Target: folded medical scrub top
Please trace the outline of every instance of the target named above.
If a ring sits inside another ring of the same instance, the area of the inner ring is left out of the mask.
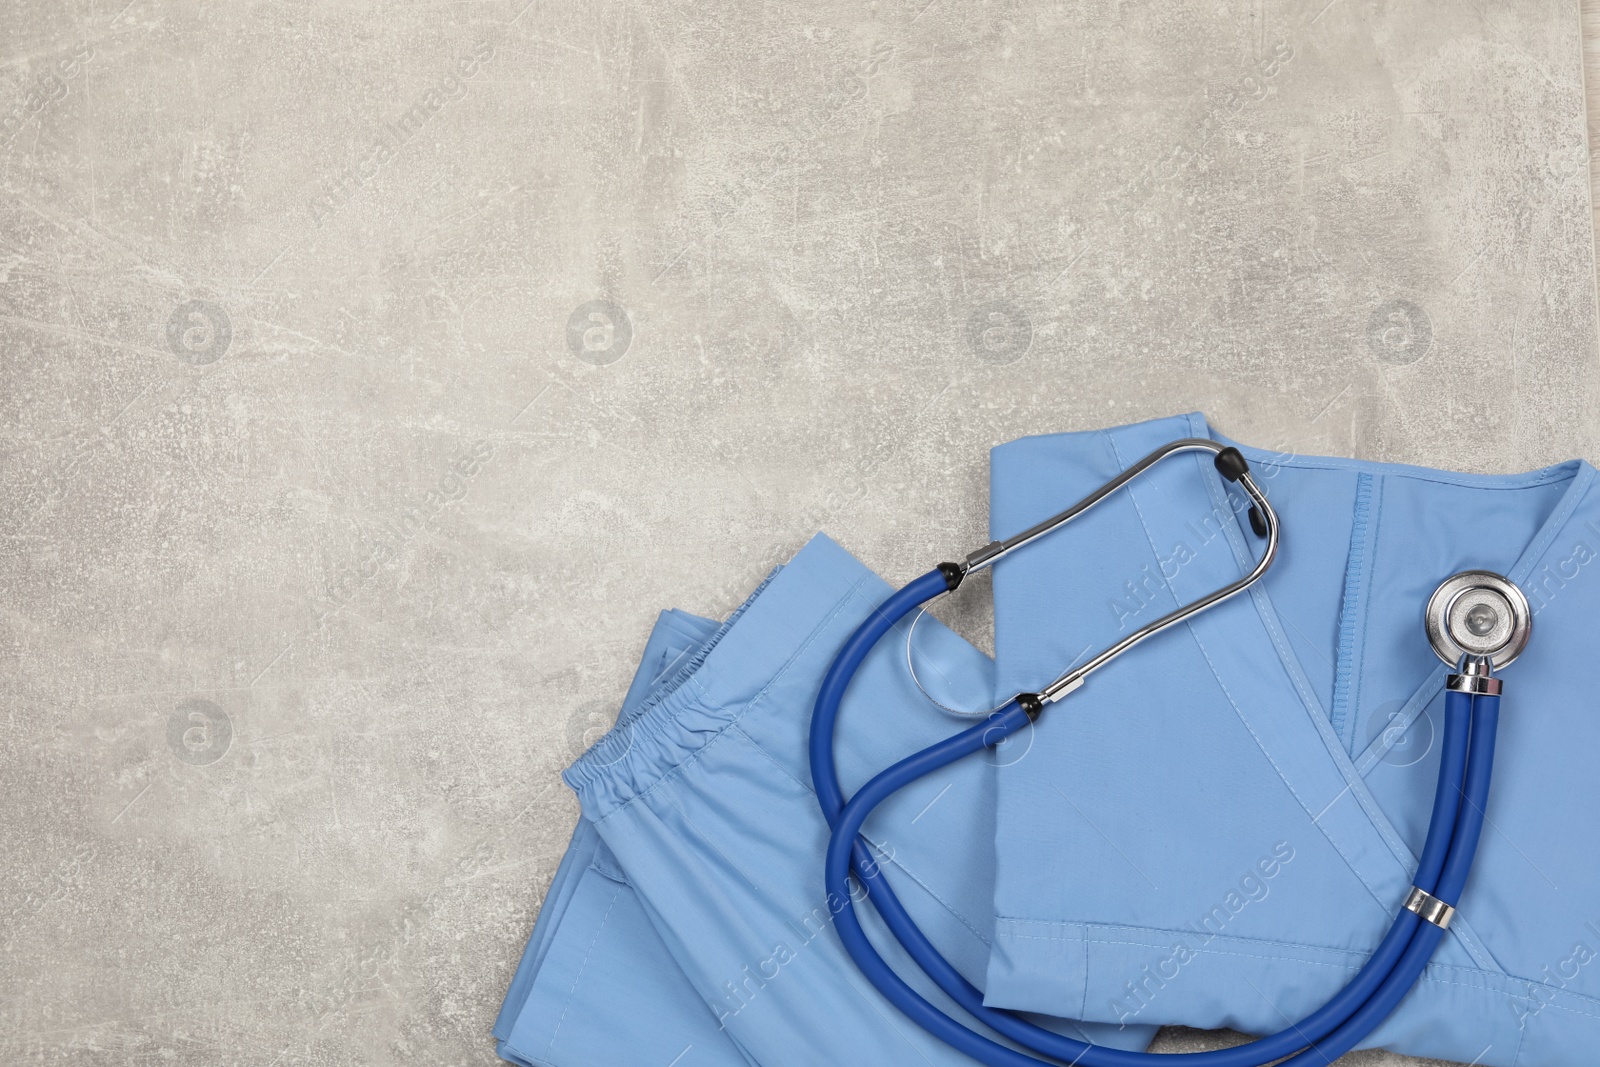
[[[1600,716],[1591,669],[1600,645],[1600,515],[1592,466],[1576,461],[1525,474],[1491,477],[1240,447],[1282,519],[1282,555],[1251,590],[1137,646],[1044,713],[1026,739],[1027,755],[998,774],[994,939],[984,987],[991,1005],[1110,1023],[1169,1024],[1269,1033],[1312,1011],[1350,979],[1387,929],[1408,889],[1434,793],[1445,668],[1430,650],[1421,621],[1427,597],[1444,578],[1468,568],[1502,572],[1527,593],[1536,619],[1528,650],[1507,670],[1487,828],[1454,924],[1416,989],[1363,1046],[1496,1067],[1592,1064],[1600,1052],[1600,792]],[[1081,518],[994,567],[998,692],[1030,691],[1137,627],[1238,577],[1262,547],[1207,455],[1166,461]],[[1006,537],[1067,506],[1159,445],[1184,437],[1220,438],[1198,414],[1102,431],[1025,438],[992,451],[992,535]],[[983,865],[982,853],[945,862]]]
[[[658,1063],[682,1067],[725,1062],[730,1049],[763,1067],[852,1062],[964,1065],[971,1062],[902,1018],[853,967],[832,926],[838,908],[824,889],[821,861],[828,833],[809,780],[806,731],[820,681],[839,646],[891,588],[832,541],[820,535],[766,580],[742,606],[565,773],[615,880],[592,895],[553,886],[546,908],[568,901],[549,933],[536,932],[507,1002],[503,1050],[531,1064]],[[894,798],[865,827],[906,908],[968,978],[980,981],[988,962],[993,913],[994,764],[979,759]],[[885,763],[945,736],[963,724],[935,706],[910,677],[904,640],[884,642],[867,660],[843,706],[837,753],[845,787],[855,789]],[[952,708],[986,707],[994,695],[993,661],[930,618],[916,632],[916,663],[929,694]],[[1121,1048],[1144,1048],[1154,1033],[1150,1025],[1081,1027],[1063,1019],[1038,1018],[1040,1025]],[[638,939],[639,966],[652,968],[650,982],[638,983],[627,973],[627,944],[609,935],[607,908],[646,918],[652,936]],[[623,1013],[666,1020],[674,1011],[686,1014],[667,1043],[622,1022],[604,1039],[582,1034]],[[682,1007],[685,992],[708,1011],[716,1032],[676,1047],[686,1025],[701,1026],[701,1017]],[[912,978],[929,999],[956,1010],[929,982]],[[574,1053],[609,1040],[608,1054],[585,1060]],[[888,956],[910,975],[902,953]],[[654,980],[670,973],[672,989]]]

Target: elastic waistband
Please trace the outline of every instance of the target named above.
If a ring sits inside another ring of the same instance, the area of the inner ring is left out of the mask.
[[[739,718],[775,680],[793,667],[813,671],[816,677],[807,688],[813,695],[835,651],[891,589],[883,580],[824,534],[818,534],[790,561],[774,570],[702,646],[648,697],[637,714],[610,730],[563,773],[564,780],[577,794],[586,816],[600,821],[659,783]]]

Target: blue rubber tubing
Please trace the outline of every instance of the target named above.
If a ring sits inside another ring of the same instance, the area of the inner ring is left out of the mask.
[[[851,837],[872,809],[901,787],[968,754],[998,742],[1027,723],[1027,714],[1013,702],[979,725],[901,761],[867,785],[846,806],[830,842],[827,873],[828,894],[839,901],[835,924],[842,941],[864,974],[904,1013],[940,1038],[981,1062],[1008,1067],[1043,1062],[991,1041],[942,1013],[908,986],[883,962],[863,933],[850,902],[847,879],[851,863]],[[1326,1005],[1304,1023],[1272,1036],[1231,1049],[1185,1054],[1207,1064],[1255,1067],[1303,1049],[1333,1031],[1353,1045],[1380,1022],[1416,980],[1438,942],[1438,928],[1422,922],[1410,911],[1402,911],[1385,945],[1399,944],[1399,961],[1385,973],[1378,973],[1375,984],[1394,998],[1379,1014],[1355,1011],[1367,1003],[1354,981],[1336,1000],[1351,1006],[1351,1010],[1337,1015]],[[1083,1063],[1109,1063],[1124,1067],[1146,1067],[1151,1063],[1146,1054],[1093,1046],[1041,1030],[1053,1040],[1035,1051]],[[955,989],[945,988],[963,1007],[1007,1037],[1036,1037],[1022,1029],[1030,1025],[981,1004],[981,997],[970,1007]],[[1433,932],[1420,946],[1412,937],[1419,925]],[[1347,1023],[1347,1019],[1359,1013],[1360,1023]],[[1460,797],[1458,777],[1451,792]],[[1362,973],[1374,971],[1371,959]]]
[[[1472,698],[1470,757],[1463,805],[1451,849],[1434,895],[1454,908],[1465,886],[1481,836],[1489,790],[1498,724],[1499,695],[1480,695]],[[1446,930],[1424,921],[1389,980],[1336,1031],[1314,1047],[1286,1061],[1282,1067],[1327,1067],[1340,1056],[1353,1049],[1394,1011],[1426,966]],[[1453,691],[1449,698],[1466,697]]]
[[[1090,1045],[1039,1027],[1007,1011],[984,1006],[983,994],[950,965],[909,917],[868,852],[859,831],[869,812],[896,790],[969,754],[997,744],[1028,722],[1028,715],[1014,700],[996,711],[984,722],[908,758],[878,776],[846,806],[832,755],[834,727],[842,698],[856,670],[877,642],[912,609],[950,588],[943,572],[935,570],[900,589],[872,613],[840,650],[819,692],[810,733],[811,770],[820,805],[835,831],[830,841],[827,877],[829,895],[839,897],[836,921],[841,938],[865,975],[902,1011],[941,1039],[983,1062],[1011,1067],[1041,1062],[975,1033],[922,998],[887,966],[863,934],[851,903],[847,878],[853,870],[889,929],[928,976],[962,1008],[1000,1034],[1033,1051],[1090,1067],[1148,1067],[1150,1055]],[[1300,1024],[1237,1048],[1179,1055],[1188,1063],[1216,1067],[1256,1067],[1303,1050],[1331,1034],[1348,1036],[1347,1023],[1378,993],[1404,982],[1401,997],[1414,981],[1438,942],[1411,954],[1419,925],[1438,930],[1404,909],[1367,963],[1343,990]],[[1450,854],[1466,770],[1471,701],[1452,692],[1446,702],[1446,724],[1433,815],[1414,883],[1431,893]]]

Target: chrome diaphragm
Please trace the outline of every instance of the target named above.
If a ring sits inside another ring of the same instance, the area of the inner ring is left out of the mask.
[[[1527,598],[1518,587],[1503,576],[1487,571],[1473,570],[1459,573],[1446,579],[1432,594],[1425,609],[1426,631],[1434,652],[1450,666],[1459,668],[1466,661],[1486,661],[1491,669],[1498,670],[1510,664],[1526,647],[1532,630],[1532,613]]]

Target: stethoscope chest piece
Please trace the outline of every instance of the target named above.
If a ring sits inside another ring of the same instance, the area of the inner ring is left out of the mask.
[[[1502,576],[1492,572],[1475,570],[1458,573],[1445,580],[1432,594],[1425,609],[1426,631],[1434,652],[1451,667],[1458,667],[1464,660],[1487,660],[1496,671],[1510,664],[1525,648],[1531,635],[1532,615],[1528,599],[1517,586]]]

